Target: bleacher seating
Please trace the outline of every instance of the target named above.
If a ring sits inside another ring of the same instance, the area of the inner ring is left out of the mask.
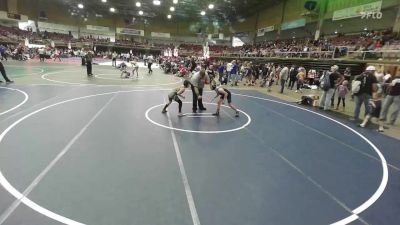
[[[359,34],[344,35],[340,34],[332,37],[323,37],[316,41],[308,39],[299,39],[275,41],[265,41],[257,43],[253,45],[246,45],[239,47],[230,47],[223,45],[210,45],[210,56],[262,57],[289,58],[330,58],[345,57],[357,59],[371,58],[376,59],[382,58],[387,59],[394,59],[399,58],[400,54],[397,50],[400,50],[400,41],[395,39],[395,35],[389,31],[381,32],[367,32]],[[0,26],[0,41],[4,43],[22,43],[27,37],[30,43],[43,44],[47,45],[53,40],[57,45],[64,46],[69,42],[74,43],[93,43],[97,45],[144,49],[163,50],[168,48],[173,49],[178,44],[166,43],[144,43],[129,39],[120,38],[111,43],[109,38],[93,37],[92,35],[82,36],[78,39],[69,34],[43,31],[39,33],[23,30],[13,27]],[[183,43],[178,46],[180,53],[188,56],[192,55],[201,56],[203,51],[203,46],[200,44],[193,44]]]

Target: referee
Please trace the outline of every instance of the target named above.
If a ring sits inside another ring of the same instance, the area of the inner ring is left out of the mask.
[[[192,107],[193,113],[197,113],[197,107],[199,107],[199,110],[205,111],[206,109],[203,104],[202,99],[204,85],[209,82],[209,78],[206,74],[205,70],[203,69],[193,75],[191,79],[191,87],[193,98],[193,105]]]

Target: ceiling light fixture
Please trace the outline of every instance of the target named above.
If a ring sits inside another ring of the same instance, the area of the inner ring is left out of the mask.
[[[136,2],[136,7],[141,7],[141,2]]]
[[[173,0],[173,4],[178,4],[178,0]]]
[[[205,11],[201,11],[201,13],[199,13],[203,16],[207,13]]]
[[[153,3],[155,5],[161,5],[161,1],[159,0],[154,0]]]
[[[83,9],[84,7],[84,5],[80,3],[78,4],[78,8]]]
[[[170,11],[172,12],[175,11],[175,7],[171,6],[173,7],[170,7]]]
[[[213,9],[214,8],[214,4],[209,4],[208,7],[209,9]]]
[[[106,0],[100,0],[104,3],[106,3],[108,1]]]
[[[112,7],[108,10],[110,10],[110,12],[115,12],[115,8]]]
[[[143,11],[139,11],[139,13],[138,11],[139,15],[143,15]]]
[[[173,17],[171,15],[167,15],[167,18],[170,19]]]
[[[85,23],[87,20],[87,18],[84,18]]]

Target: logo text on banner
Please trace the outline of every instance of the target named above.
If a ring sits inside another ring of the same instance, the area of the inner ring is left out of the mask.
[[[336,20],[340,20],[358,17],[362,17],[364,15],[368,15],[380,12],[381,11],[382,1],[377,1],[367,4],[365,4],[357,6],[334,11],[332,20],[334,21]]]
[[[257,36],[264,36],[266,32],[269,32],[274,31],[274,26],[269,26],[267,27],[261,28],[257,30]]]

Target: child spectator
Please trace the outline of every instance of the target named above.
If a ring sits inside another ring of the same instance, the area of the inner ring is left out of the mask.
[[[345,100],[346,96],[349,91],[348,86],[348,81],[346,80],[344,80],[341,85],[338,86],[336,92],[337,90],[338,96],[338,100],[336,110],[339,110],[339,106],[341,101],[342,101],[343,107],[342,111],[345,111]]]

